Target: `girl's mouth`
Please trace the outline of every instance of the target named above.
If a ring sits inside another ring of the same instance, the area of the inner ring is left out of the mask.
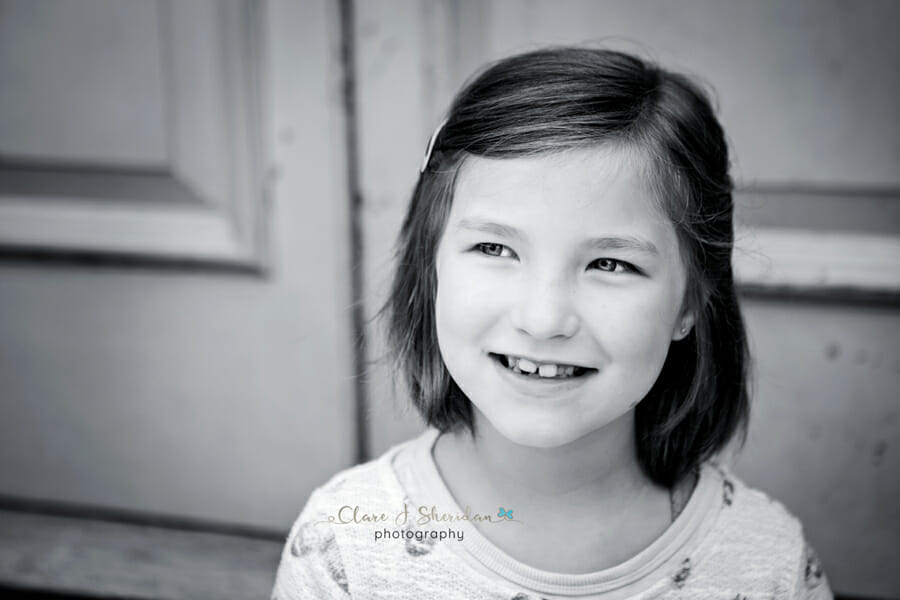
[[[523,376],[539,379],[566,379],[583,376],[596,370],[595,369],[566,364],[546,363],[537,363],[521,357],[493,353],[489,353],[490,357],[512,372]]]

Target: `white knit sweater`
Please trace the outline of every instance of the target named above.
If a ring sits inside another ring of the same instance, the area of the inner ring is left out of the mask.
[[[489,542],[455,502],[441,479],[430,452],[438,433],[432,428],[415,439],[394,447],[376,460],[338,473],[328,483],[314,491],[288,536],[272,595],[273,600],[316,599],[417,599],[516,600],[568,598],[590,599],[721,598],[727,600],[802,598],[833,598],[816,556],[804,542],[800,523],[780,504],[741,483],[729,470],[714,464],[704,465],[694,492],[670,527],[652,544],[627,561],[609,569],[585,574],[553,573],[535,569],[514,559]],[[452,521],[424,523],[419,506],[428,514],[434,505]],[[508,513],[490,513],[497,526],[507,526]],[[469,511],[469,518],[486,516]],[[415,500],[428,498],[427,506]]]

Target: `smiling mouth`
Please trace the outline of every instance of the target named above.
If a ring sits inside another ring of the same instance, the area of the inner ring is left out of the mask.
[[[490,357],[512,372],[522,376],[538,379],[546,379],[551,380],[568,379],[585,376],[597,370],[575,365],[549,363],[537,363],[527,359],[510,355],[489,353]]]

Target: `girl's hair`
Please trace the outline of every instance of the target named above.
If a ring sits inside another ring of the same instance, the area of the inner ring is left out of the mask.
[[[440,355],[435,324],[436,275],[435,258],[452,203],[456,177],[467,156],[507,158],[537,155],[611,144],[644,159],[647,185],[676,229],[688,276],[684,305],[696,316],[693,329],[684,340],[672,343],[658,379],[636,409],[636,437],[638,460],[650,479],[669,487],[725,446],[737,432],[744,441],[750,409],[747,387],[748,346],[734,286],[731,264],[733,200],[727,147],[722,129],[705,94],[687,78],[622,52],[600,49],[563,47],[543,49],[507,58],[492,65],[457,94],[416,185],[398,241],[396,274],[386,306],[389,348],[399,370],[403,372],[414,403],[428,424],[444,432],[464,428],[475,435],[471,403],[452,379]]]

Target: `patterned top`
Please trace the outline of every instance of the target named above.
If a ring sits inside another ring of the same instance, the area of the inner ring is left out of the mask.
[[[757,598],[828,599],[833,597],[816,555],[804,541],[801,525],[781,504],[746,486],[726,468],[714,463],[704,465],[687,502],[678,502],[677,517],[656,541],[630,559],[609,569],[583,574],[555,573],[536,569],[514,559],[490,542],[473,523],[482,520],[500,528],[516,518],[512,506],[480,513],[459,507],[442,480],[430,452],[439,433],[431,428],[417,438],[396,446],[374,461],[345,470],[314,491],[291,530],[282,557],[272,595],[272,600],[371,598],[399,599],[442,598],[474,600],[631,599],[720,598],[726,600],[748,600]]]

